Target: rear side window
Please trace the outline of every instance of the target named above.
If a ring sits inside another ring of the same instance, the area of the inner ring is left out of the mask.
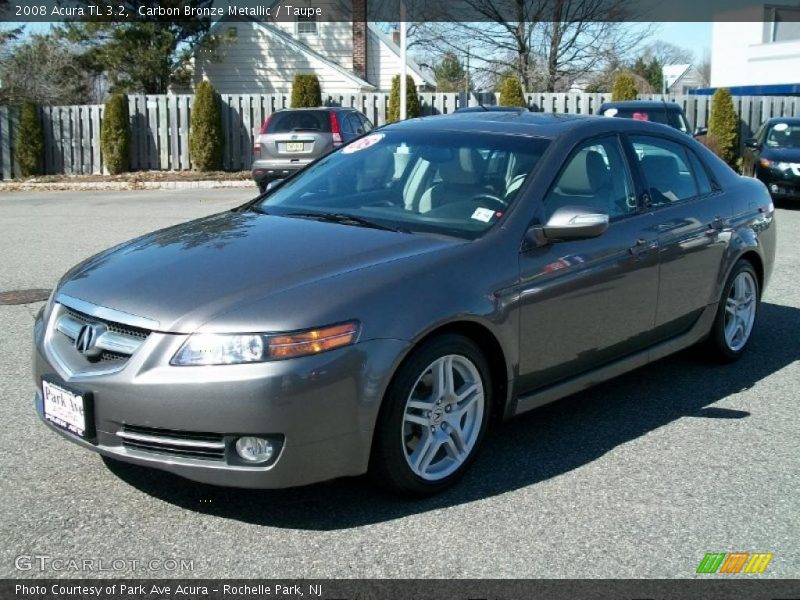
[[[659,138],[647,136],[632,136],[631,141],[638,159],[641,172],[646,182],[651,201],[654,206],[668,205],[697,196],[698,190],[693,170],[689,165],[689,159],[684,147],[674,142]]]
[[[668,115],[669,125],[685,133],[689,133],[690,129],[687,121],[685,117],[682,112],[675,110],[671,110],[667,113]]]
[[[266,133],[287,133],[295,131],[315,131],[328,133],[331,131],[330,124],[330,114],[328,111],[316,110],[305,110],[301,111],[283,111],[274,113],[269,122]]]
[[[713,189],[713,186],[706,170],[706,169],[699,159],[693,151],[687,151],[691,167],[696,176],[700,194],[705,195],[711,193]]]

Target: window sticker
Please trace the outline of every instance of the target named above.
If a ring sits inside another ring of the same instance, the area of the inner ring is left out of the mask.
[[[603,113],[603,116],[609,117],[613,117],[617,115],[619,111],[618,110],[617,108],[608,108],[610,109],[606,109]]]
[[[491,220],[495,213],[493,210],[481,207],[478,207],[474,212],[471,217],[472,219],[487,223]]]
[[[341,152],[344,154],[350,154],[370,147],[382,140],[386,136],[382,133],[374,133],[366,136],[344,147]]]
[[[649,116],[647,113],[641,112],[634,112],[632,116],[633,120],[645,121],[649,121]]]
[[[778,123],[772,128],[776,131],[784,131],[788,129],[788,124],[786,123]]]

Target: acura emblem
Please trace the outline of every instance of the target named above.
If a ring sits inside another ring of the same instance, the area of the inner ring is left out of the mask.
[[[99,338],[108,329],[102,324],[96,323],[94,324],[86,324],[82,326],[74,342],[75,348],[85,356],[90,357],[98,357],[102,352],[102,348],[98,348],[96,344]]]

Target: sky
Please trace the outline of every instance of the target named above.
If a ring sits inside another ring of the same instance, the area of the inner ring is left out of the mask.
[[[697,61],[702,60],[705,52],[710,51],[711,41],[711,22],[698,23],[686,22],[665,22],[657,24],[657,30],[652,39],[659,39],[692,50]],[[45,33],[50,29],[51,23],[27,23],[26,33]],[[641,24],[642,28],[650,24]]]

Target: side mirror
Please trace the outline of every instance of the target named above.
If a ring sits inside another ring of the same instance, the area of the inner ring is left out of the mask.
[[[265,189],[265,192],[268,192],[276,188],[281,185],[284,181],[283,177],[282,178],[276,179],[269,181]]]
[[[595,238],[603,234],[609,226],[609,216],[587,207],[575,206],[566,206],[558,209],[549,219],[546,224],[531,227],[526,234],[526,243],[538,247],[554,242]]]
[[[706,127],[697,127],[694,131],[693,137],[697,137],[706,136],[708,132],[708,128]]]
[[[759,146],[758,140],[755,138],[747,138],[744,143],[745,147],[752,149],[757,149]]]

